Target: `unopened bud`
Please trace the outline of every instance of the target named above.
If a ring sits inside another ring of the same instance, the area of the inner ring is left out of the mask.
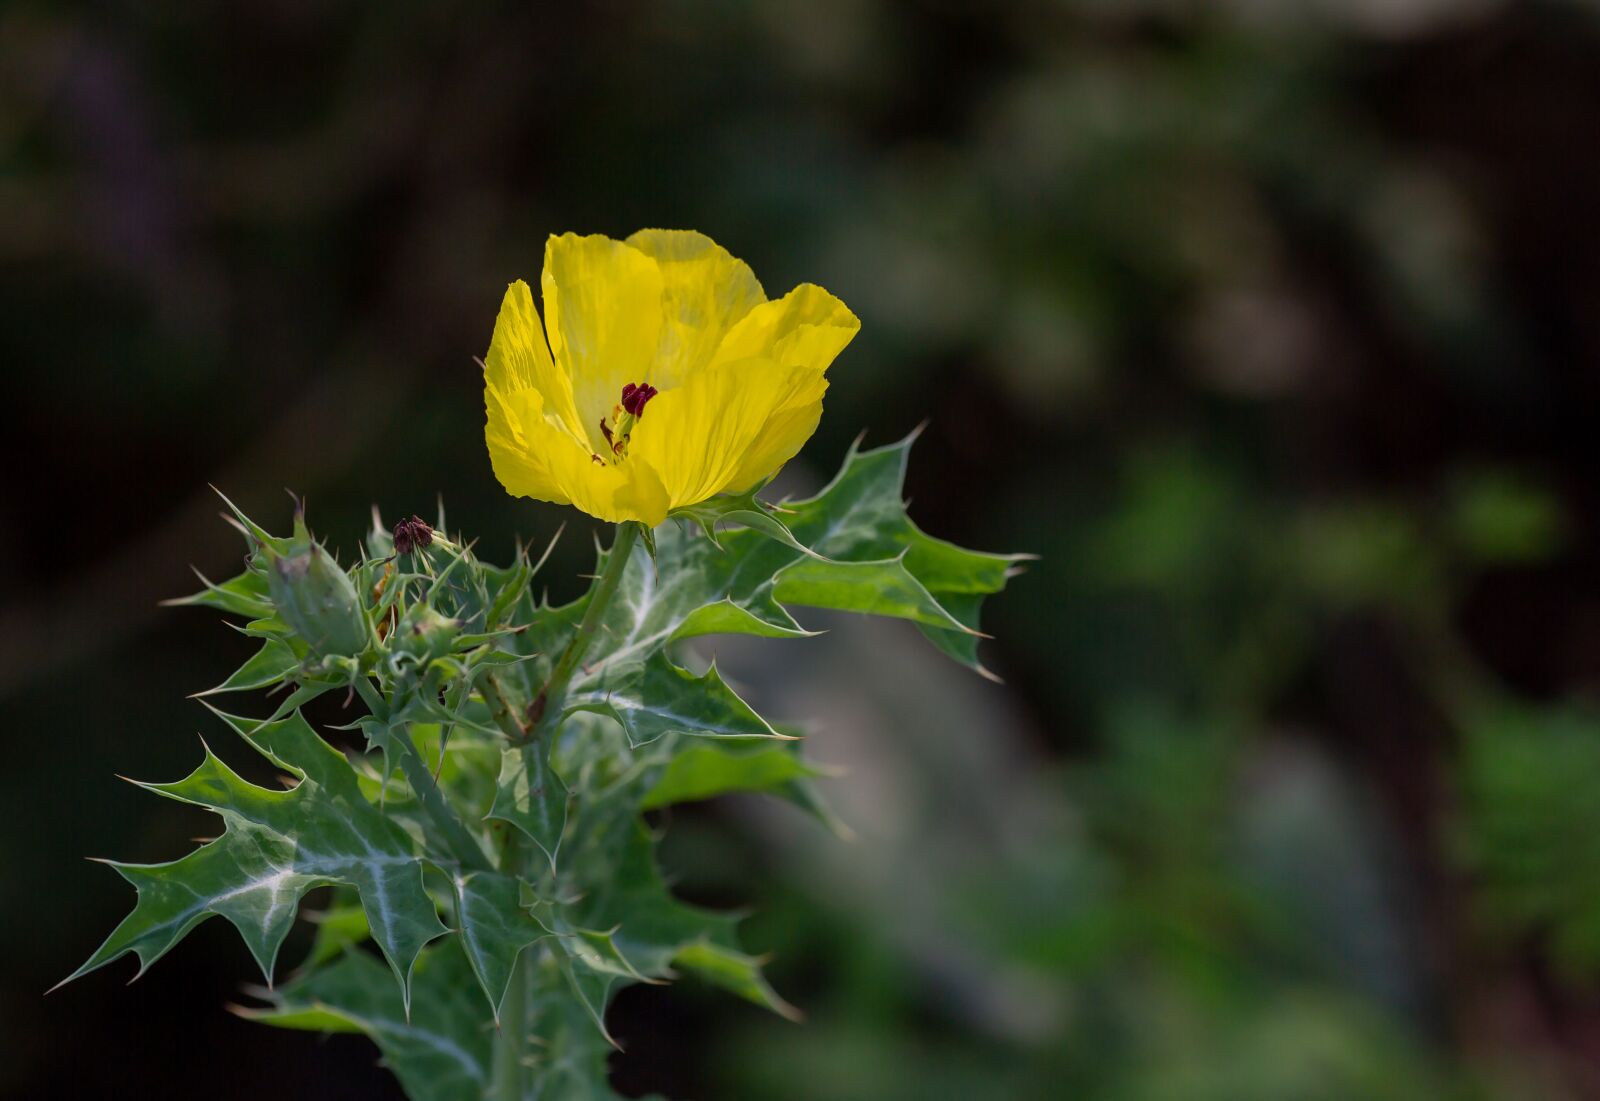
[[[404,519],[396,524],[393,534],[394,550],[397,555],[407,554],[416,549],[429,547],[433,540],[435,530],[418,516],[414,515],[409,519]]]
[[[269,592],[280,617],[320,656],[354,657],[366,649],[370,632],[353,582],[324,549],[312,540],[297,516],[296,534],[285,554],[265,546]]]
[[[425,602],[418,602],[409,608],[389,637],[389,645],[394,649],[412,656],[425,663],[451,653],[460,623],[456,620],[443,616]]]

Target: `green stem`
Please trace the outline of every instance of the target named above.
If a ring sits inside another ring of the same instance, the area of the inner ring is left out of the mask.
[[[392,711],[387,701],[370,681],[363,677],[356,680],[356,688],[374,717],[387,725],[391,741],[399,749],[400,764],[410,786],[451,853],[465,867],[472,870],[488,870],[492,866],[478,841],[467,828],[449,803],[416,746],[405,723],[390,723]]]
[[[454,857],[468,870],[488,870],[492,866],[478,841],[454,811],[440,788],[438,781],[426,764],[407,730],[402,726],[390,727],[391,738],[401,749],[400,759],[403,772],[425,811],[438,830]]]
[[[511,702],[495,673],[487,672],[479,683],[479,689],[490,712],[491,718],[512,744],[520,744],[528,739],[528,729],[516,716]]]
[[[579,667],[606,612],[625,571],[634,545],[643,529],[638,522],[630,521],[618,524],[616,536],[604,569],[591,593],[589,603],[576,633],[559,659],[548,680],[540,692],[536,705],[540,710],[529,737],[537,738],[549,733],[558,723],[568,685]]]
[[[491,1069],[491,1081],[487,1097],[493,1101],[522,1101],[526,1081],[525,1059],[531,1022],[529,1018],[529,997],[531,949],[525,948],[514,963],[510,983],[499,1013],[499,1031],[495,1038]],[[522,873],[523,843],[515,828],[507,828],[501,856],[501,872],[515,878]]]
[[[544,786],[548,737],[558,723],[568,685],[582,661],[621,580],[641,529],[635,522],[620,524],[604,569],[591,592],[589,603],[577,630],[536,699],[534,713],[524,722],[493,672],[484,675],[479,687],[495,723],[513,744],[521,746],[527,768],[539,775],[533,778],[534,791]],[[493,1057],[489,1097],[496,1101],[519,1101],[524,1096],[529,1020],[529,988],[534,957],[525,949],[514,964],[511,983],[501,1010]],[[500,870],[509,877],[523,876],[523,841],[514,828],[507,829]]]

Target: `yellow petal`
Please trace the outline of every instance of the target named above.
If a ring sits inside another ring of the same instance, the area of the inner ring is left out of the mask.
[[[811,369],[803,377],[803,385],[797,387],[791,398],[771,414],[725,488],[733,492],[742,492],[768,479],[799,452],[816,430],[823,410],[822,397],[828,384],[823,371]]]
[[[488,391],[489,424],[487,438],[495,473],[509,493],[563,504],[570,503],[589,514],[612,523],[638,519],[653,527],[663,521],[669,506],[667,495],[654,470],[645,464],[626,463],[613,466],[600,461],[553,417],[547,415],[541,395],[534,389],[509,392]]]
[[[491,385],[486,387],[485,398],[487,414],[486,441],[495,475],[509,493],[564,504],[571,502],[550,462],[556,451],[548,446],[548,433],[542,396],[534,389],[503,390]],[[569,438],[568,447],[582,451],[577,442]]]
[[[573,433],[583,436],[583,430],[575,412],[571,384],[566,375],[556,368],[546,342],[545,334],[527,282],[518,280],[508,286],[496,323],[485,364],[485,387],[505,392],[533,388],[542,393],[547,411],[560,418]]]
[[[809,367],[786,367],[764,359],[749,359],[708,368],[693,374],[685,384],[652,398],[633,433],[626,467],[649,465],[660,478],[672,508],[697,503],[729,488],[745,468],[747,457],[766,451],[794,453],[815,428],[815,418],[796,441],[795,436],[804,425],[804,418],[792,419],[783,411],[800,409],[813,399],[819,401],[825,382],[820,371]],[[762,434],[776,415],[785,418],[783,445],[768,449]]]
[[[751,269],[705,235],[692,231],[646,229],[629,236],[627,243],[657,261],[663,278],[663,323],[653,365],[648,374],[628,381],[647,381],[664,391],[681,385],[695,371],[707,365],[730,328],[767,298]]]
[[[485,362],[486,439],[496,476],[511,493],[566,504],[569,499],[552,470],[546,448],[535,449],[530,439],[544,429],[547,408],[558,426],[565,421],[575,427],[570,386],[554,366],[528,285],[520,280],[507,287]],[[557,411],[568,410],[565,418]],[[575,438],[570,446],[580,447]]]
[[[653,527],[663,522],[669,509],[668,495],[654,470],[647,465],[630,462],[614,465],[597,462],[591,455],[565,450],[559,475],[573,504],[589,515],[613,523],[635,520]]]
[[[729,331],[713,358],[712,365],[756,357],[766,358],[786,366],[802,365],[824,371],[860,329],[859,319],[838,299],[820,287],[803,283],[779,300],[756,306]]]
[[[663,283],[660,267],[653,258],[628,244],[597,235],[580,237],[571,233],[548,239],[542,279],[547,331],[555,362],[570,380],[576,412],[593,452],[601,452],[606,445],[599,427],[602,418],[609,417],[626,383],[645,381],[656,353],[662,327]]]
[[[510,494],[571,505],[610,522],[634,519],[657,525],[667,513],[666,493],[650,468],[611,467],[596,460],[591,443],[576,417],[571,384],[552,360],[527,284],[518,280],[507,289],[485,362],[486,440],[495,474]]]
[[[548,240],[542,282],[545,311],[543,328],[526,283],[512,284],[502,306],[485,368],[486,434],[496,474],[510,492],[575,506],[603,520],[660,523],[671,507],[693,504],[725,490],[743,490],[767,477],[796,453],[816,428],[827,383],[824,372],[860,326],[855,316],[828,292],[808,284],[769,304],[750,269],[703,235],[685,231],[644,230],[623,242],[569,234]],[[635,424],[625,457],[614,463],[602,428],[629,382],[650,384],[661,390]]]

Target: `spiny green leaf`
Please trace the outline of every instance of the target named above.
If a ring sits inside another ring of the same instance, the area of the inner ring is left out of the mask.
[[[281,683],[299,670],[301,662],[289,644],[281,639],[269,638],[258,651],[222,683],[200,694],[202,696],[259,689]]]
[[[247,1018],[278,1027],[327,1032],[363,1032],[375,1042],[412,1101],[483,1101],[488,1083],[494,1031],[482,1025],[473,974],[456,937],[427,950],[417,961],[414,973],[415,1002],[409,1014],[382,965],[364,953],[350,953],[332,966],[274,990],[257,992],[268,1006],[235,1010]]]
[[[653,838],[637,819],[618,823],[616,830],[589,836],[585,850],[569,863],[580,895],[574,903],[553,908],[551,925],[564,952],[562,971],[608,1041],[604,1020],[607,1001],[619,983],[674,977],[673,965],[687,951],[684,966],[782,1013],[793,1012],[775,994],[765,995],[758,961],[741,953],[735,932],[738,915],[712,912],[686,904],[673,897],[655,864]]]
[[[802,629],[779,604],[773,603],[771,607],[758,610],[754,607],[739,604],[728,597],[701,606],[686,615],[673,634],[675,640],[714,634],[742,634],[776,638],[812,638],[819,633]],[[770,600],[772,587],[770,581],[758,601]]]
[[[679,508],[672,511],[670,517],[691,520],[698,524],[708,539],[717,546],[721,546],[717,525],[723,523],[748,528],[806,556],[820,557],[810,548],[800,543],[778,515],[778,509],[756,497],[757,490],[753,489],[742,494],[724,494],[694,505]]]
[[[197,570],[196,574],[205,586],[203,590],[189,596],[162,601],[164,606],[190,606],[207,607],[254,619],[271,615],[273,611],[265,574],[259,570],[250,569],[218,585],[213,583]]]
[[[899,557],[905,568],[961,627],[953,631],[919,618],[919,629],[943,652],[992,679],[977,657],[979,618],[983,597],[999,592],[1032,556],[1024,554],[996,554],[972,551],[927,535],[908,517],[903,500],[904,470],[917,432],[897,443],[865,452],[853,447],[835,480],[812,499],[789,503],[786,521],[799,539],[828,557],[854,560]]]
[[[774,594],[779,601],[846,611],[908,619],[921,625],[964,633],[970,630],[952,615],[906,567],[901,558],[876,561],[837,561],[809,559],[796,562],[778,572],[774,579]]]
[[[605,931],[577,929],[561,936],[560,941],[569,954],[593,970],[612,974],[635,982],[656,983],[661,981],[642,974],[627,958],[615,940],[615,930]]]
[[[504,748],[495,799],[487,817],[508,822],[518,828],[540,848],[553,868],[556,862],[567,820],[569,793],[560,775],[550,766],[546,749],[542,744],[531,742]]]
[[[902,498],[903,476],[911,439],[871,451],[852,451],[838,477],[816,497],[787,505],[780,518],[798,543],[827,558],[824,562],[751,530],[723,534],[720,547],[694,533],[668,525],[659,531],[659,568],[640,553],[630,560],[615,598],[600,624],[599,642],[573,684],[574,695],[591,694],[618,667],[643,662],[674,641],[717,632],[792,638],[806,633],[785,607],[785,603],[897,616],[917,623],[942,651],[977,670],[978,618],[983,597],[1001,589],[1027,556],[977,553],[925,535],[907,516]],[[520,653],[559,653],[584,610],[585,597],[568,606],[532,610],[536,627],[516,643]],[[535,679],[547,672],[547,664],[534,662],[529,675]]]
[[[614,931],[600,931],[575,928],[561,916],[566,908],[557,907],[552,909],[553,943],[560,953],[559,966],[570,987],[607,1043],[620,1048],[605,1022],[606,1009],[613,989],[618,983],[657,982],[662,981],[644,975],[629,961],[616,940]]]
[[[853,447],[833,481],[812,499],[785,503],[785,521],[798,539],[827,557],[856,561],[904,556],[908,570],[932,592],[994,593],[1001,589],[1017,563],[1032,556],[996,554],[972,551],[927,535],[908,517],[903,498],[903,484],[910,449],[917,432],[896,443],[864,452]]]
[[[294,636],[294,629],[274,612],[272,615],[252,620],[238,629],[244,634],[251,637],[288,640]]]
[[[652,809],[675,803],[706,799],[730,792],[781,792],[798,780],[808,779],[824,774],[801,760],[792,743],[777,744],[767,741],[752,744],[729,741],[686,745],[673,754],[662,776],[644,798],[640,809]]]
[[[252,549],[257,546],[270,549],[278,553],[285,553],[291,543],[290,538],[273,536],[249,517],[216,487],[212,486],[213,490],[230,511],[238,528],[247,536],[247,542],[252,541]]]
[[[484,574],[495,594],[486,612],[484,626],[485,630],[494,630],[505,620],[505,616],[525,594],[538,567],[529,563],[525,552],[519,547],[516,563],[508,569],[502,570],[485,566]]]
[[[802,1016],[799,1010],[776,993],[761,972],[762,959],[710,942],[698,942],[682,947],[674,957],[674,963],[708,982],[726,989],[751,1002],[791,1020],[798,1021]]]
[[[251,992],[267,1004],[259,1008],[235,1008],[241,1016],[277,1027],[320,1032],[364,1033],[375,1042],[412,1101],[486,1101],[496,1030],[483,1016],[471,969],[456,937],[426,949],[415,968],[415,1005],[409,1021],[381,964],[361,953],[352,953],[325,970],[270,991]],[[531,969],[533,1042],[531,1047],[532,1077],[525,1101],[621,1101],[607,1086],[606,1056],[611,1049],[597,1029],[587,1008],[574,996],[555,958],[548,958]]]
[[[324,911],[303,913],[304,917],[316,927],[311,948],[301,966],[302,971],[314,970],[338,958],[350,949],[371,939],[370,925],[356,893],[348,888],[337,888],[334,903]]]
[[[477,871],[453,877],[457,915],[463,948],[497,1022],[518,956],[528,947],[549,933],[522,904],[522,885],[517,879],[494,872]]]
[[[532,1017],[534,1021],[533,1096],[551,1101],[620,1101],[620,1097],[607,1086],[607,1059],[614,1049],[613,1043],[595,1023],[595,1014],[583,999],[573,996],[571,981],[562,965],[568,961],[562,954],[553,953],[535,977]]]
[[[945,630],[918,623],[918,629],[936,648],[990,680],[999,681],[998,677],[981,664],[978,654],[978,643],[983,636],[976,630],[984,594],[975,594],[955,592],[942,592],[939,596],[940,605],[968,630],[962,631]]]
[[[314,886],[336,882],[357,889],[376,940],[406,992],[410,970],[423,944],[446,931],[422,885],[422,867],[409,836],[363,797],[355,774],[342,754],[321,740],[298,713],[287,719],[254,726],[246,736],[267,756],[301,780],[288,792],[257,787],[237,775],[207,748],[203,763],[185,779],[169,784],[140,784],[153,792],[216,811],[225,821],[224,835],[179,860],[159,865],[113,864],[139,890],[135,909],[71,978],[79,977],[131,951],[140,958],[140,974],[202,920],[220,913],[238,929],[269,981],[277,953],[294,919],[299,899]]]
[[[573,862],[573,871],[584,894],[566,910],[565,919],[575,928],[608,929],[614,944],[640,974],[658,979],[672,976],[671,961],[684,945],[706,941],[737,948],[734,931],[739,915],[714,912],[686,904],[673,897],[656,865],[653,839],[642,823],[634,820],[622,826],[621,834],[604,839],[605,854],[593,853],[594,859]]]
[[[604,1020],[612,992],[618,981],[618,977],[614,972],[597,971],[584,966],[570,955],[562,954],[559,959],[559,967],[574,997],[587,1013],[592,1023],[606,1043],[620,1050],[621,1045],[617,1043]]]
[[[752,737],[783,738],[723,681],[714,666],[699,677],[675,665],[659,650],[640,661],[623,664],[608,663],[599,673],[584,680],[582,690],[568,696],[567,709],[587,711],[611,717],[621,724],[633,746],[640,747],[672,732],[711,737]]]

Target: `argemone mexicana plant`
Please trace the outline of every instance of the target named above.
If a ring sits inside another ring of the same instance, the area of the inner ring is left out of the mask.
[[[736,918],[676,901],[658,869],[645,811],[737,791],[767,792],[831,823],[798,740],[773,728],[711,668],[697,674],[682,664],[681,643],[711,633],[804,638],[791,606],[855,611],[910,620],[944,653],[976,670],[980,603],[1005,585],[1020,557],[971,552],[923,534],[905,514],[901,486],[910,442],[850,453],[834,480],[814,498],[771,505],[756,494],[816,429],[829,366],[859,328],[855,316],[829,293],[809,285],[769,302],[748,268],[700,233],[646,230],[620,242],[601,237],[552,237],[544,257],[542,325],[527,284],[510,285],[484,362],[488,452],[508,492],[573,506],[618,526],[587,595],[560,607],[536,600],[531,582],[540,564],[523,552],[504,568],[479,561],[467,542],[413,516],[390,529],[375,521],[361,560],[341,568],[296,515],[291,536],[275,536],[229,505],[250,551],[245,572],[182,601],[239,616],[259,651],[201,700],[243,741],[288,776],[282,790],[248,783],[210,749],[188,778],[140,787],[217,812],[223,835],[170,864],[112,864],[138,890],[134,910],[70,979],[134,952],[143,971],[204,919],[221,914],[240,931],[268,982],[239,1013],[277,1027],[366,1033],[417,1101],[606,1098],[607,1002],[621,985],[691,975],[793,1017],[736,937]],[[301,714],[303,704],[334,691],[360,700],[361,753],[336,750]],[[276,986],[277,956],[308,890],[332,886],[306,958]],[[247,718],[212,705],[217,696],[266,689],[284,692],[266,717]]]

